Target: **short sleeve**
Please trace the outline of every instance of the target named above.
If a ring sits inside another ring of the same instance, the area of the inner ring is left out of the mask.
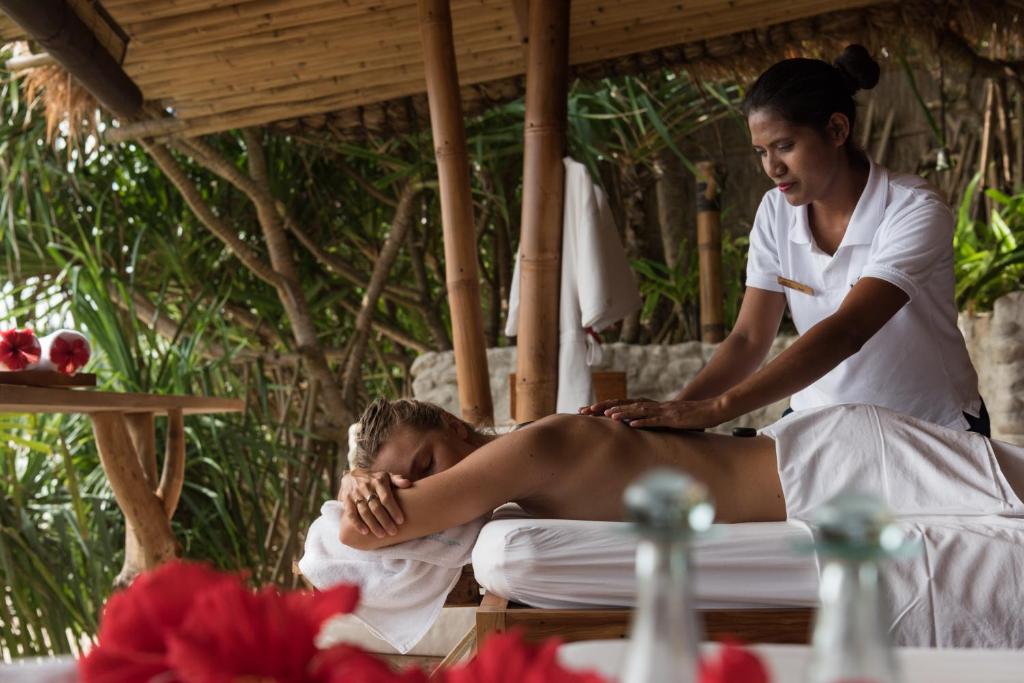
[[[868,264],[861,273],[861,277],[874,277],[898,286],[912,300],[931,276],[936,266],[951,256],[954,218],[948,206],[938,198],[929,197],[903,209],[880,229],[872,245],[872,252]]]
[[[747,263],[746,286],[770,291],[783,292],[782,286],[778,284],[778,277],[782,275],[776,232],[776,227],[771,203],[766,193],[757,211],[751,231]]]

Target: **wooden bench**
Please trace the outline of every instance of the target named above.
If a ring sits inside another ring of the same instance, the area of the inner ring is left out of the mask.
[[[245,407],[241,399],[107,392],[79,389],[0,384],[0,413],[80,413],[90,415],[102,466],[126,521],[126,551],[124,564],[115,582],[116,587],[127,585],[139,573],[179,555],[179,547],[171,529],[170,522],[178,503],[184,480],[185,454],[184,415],[241,412]],[[162,467],[158,470],[155,424],[156,416],[166,416],[168,421],[167,436]]]

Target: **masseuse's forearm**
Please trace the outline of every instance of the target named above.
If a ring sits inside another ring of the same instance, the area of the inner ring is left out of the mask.
[[[721,395],[741,382],[757,370],[770,348],[770,342],[766,344],[734,332],[721,343],[708,363],[675,397],[676,400],[697,400],[711,398]]]
[[[788,348],[759,371],[727,391],[722,397],[726,411],[733,416],[738,416],[770,404],[789,396],[805,388],[829,372],[847,358],[856,353],[867,340],[863,335],[852,334],[837,316],[831,316],[810,329]]]

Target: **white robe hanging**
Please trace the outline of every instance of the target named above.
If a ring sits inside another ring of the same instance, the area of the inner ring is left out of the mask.
[[[593,183],[585,165],[565,157],[565,179],[559,320],[559,360],[557,413],[573,413],[594,400],[591,367],[602,362],[601,344],[587,330],[599,331],[624,318],[642,305],[635,276],[629,265],[603,191]],[[507,336],[516,336],[518,321],[520,264],[517,252],[505,332]]]

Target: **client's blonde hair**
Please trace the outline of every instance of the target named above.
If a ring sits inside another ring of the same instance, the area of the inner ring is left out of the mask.
[[[438,406],[430,403],[409,399],[390,400],[378,397],[365,409],[360,420],[361,425],[356,443],[355,466],[367,469],[371,467],[380,449],[397,427],[408,426],[425,431],[445,427],[444,410]]]

